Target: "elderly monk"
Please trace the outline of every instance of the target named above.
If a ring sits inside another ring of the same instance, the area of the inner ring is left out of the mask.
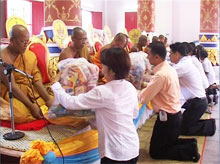
[[[91,58],[89,53],[88,48],[86,45],[87,40],[87,36],[86,31],[79,27],[75,27],[73,30],[72,35],[71,37],[72,41],[71,45],[66,48],[61,52],[59,57],[59,61],[69,58],[78,58],[82,57],[86,58],[89,62],[91,62]]]
[[[96,53],[95,54],[93,58],[93,63],[97,65],[101,71],[102,67],[100,59],[101,52],[105,49],[112,48],[110,47],[115,47],[126,48],[128,41],[128,36],[122,33],[120,33],[116,34],[116,35],[111,43],[106,45],[103,47]]]
[[[41,119],[43,116],[41,111],[40,106],[46,105],[49,107],[51,106],[53,101],[47,92],[42,83],[41,75],[38,69],[37,64],[37,60],[34,54],[30,51],[26,50],[29,40],[29,32],[24,26],[20,25],[16,25],[12,27],[10,41],[9,45],[1,51],[1,55],[3,62],[14,65],[14,67],[34,77],[31,79],[22,74],[12,71],[11,76],[11,80],[13,96],[13,103],[14,115],[15,123],[21,123],[30,122],[37,119]],[[7,75],[3,74],[4,67],[1,67],[1,120],[10,120],[9,99],[8,92],[9,88]]]

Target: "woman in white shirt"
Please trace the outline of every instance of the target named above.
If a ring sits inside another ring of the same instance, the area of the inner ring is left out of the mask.
[[[94,109],[96,114],[97,127],[99,136],[99,151],[102,164],[105,163],[129,163],[136,164],[138,159],[139,153],[139,138],[134,124],[133,119],[137,117],[139,112],[138,103],[137,93],[135,87],[129,82],[125,80],[129,72],[131,63],[130,62],[130,58],[124,50],[120,48],[112,48],[104,50],[101,54],[102,72],[108,82],[106,84],[98,86],[86,93],[80,94],[77,96],[71,96],[64,91],[59,82],[57,82],[51,86],[54,93],[55,99],[55,103],[59,103],[67,109],[71,110],[88,109]]]

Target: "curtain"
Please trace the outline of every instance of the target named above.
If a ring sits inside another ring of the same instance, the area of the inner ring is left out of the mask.
[[[102,29],[102,12],[91,12],[92,14],[92,23],[94,28],[98,29]]]
[[[126,28],[128,32],[133,29],[136,29],[137,27],[137,12],[125,12],[125,28]]]
[[[32,33],[33,35],[37,35],[40,34],[41,30],[44,25],[44,2],[34,1],[32,1]]]

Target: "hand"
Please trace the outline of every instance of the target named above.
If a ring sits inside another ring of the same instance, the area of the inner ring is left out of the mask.
[[[53,99],[50,98],[47,102],[46,100],[46,105],[49,109],[53,104]]]
[[[35,104],[34,103],[31,109],[31,112],[34,118],[35,117],[37,119],[42,119],[43,118],[43,114],[40,108]]]
[[[61,74],[61,71],[59,71],[56,76],[54,80],[54,84],[56,82],[60,82],[62,72]]]

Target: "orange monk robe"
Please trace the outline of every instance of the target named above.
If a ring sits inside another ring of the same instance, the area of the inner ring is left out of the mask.
[[[82,48],[81,57],[85,57],[84,58],[88,60],[86,61],[92,62],[92,58],[89,52],[89,49],[86,45]]]
[[[37,66],[37,61],[36,57],[31,51],[27,50],[23,55],[24,62],[22,61],[22,57],[20,54],[16,59],[14,63],[13,63],[15,67],[16,68],[34,77],[35,78],[27,80],[29,79],[27,77],[19,73],[12,71],[16,83],[19,88],[28,96],[33,103],[34,101],[35,103],[34,98],[35,97],[40,106],[45,105],[43,98],[41,98],[33,85],[32,84],[33,88],[34,95],[33,96],[32,90],[30,86],[30,83],[32,83],[32,81],[36,81],[41,80],[41,75]],[[14,97],[13,96],[13,101],[14,117],[15,123],[22,123],[29,122],[35,120],[36,120],[32,115],[30,111],[21,101]],[[1,119],[4,120],[10,120],[10,116],[9,99],[8,91],[6,86],[1,80],[1,105],[0,103],[1,111]]]
[[[101,73],[102,65],[100,60],[101,52],[105,49],[110,48],[110,46],[112,45],[108,44],[103,47],[97,52],[95,54],[93,57],[93,64],[97,65],[99,68]]]

